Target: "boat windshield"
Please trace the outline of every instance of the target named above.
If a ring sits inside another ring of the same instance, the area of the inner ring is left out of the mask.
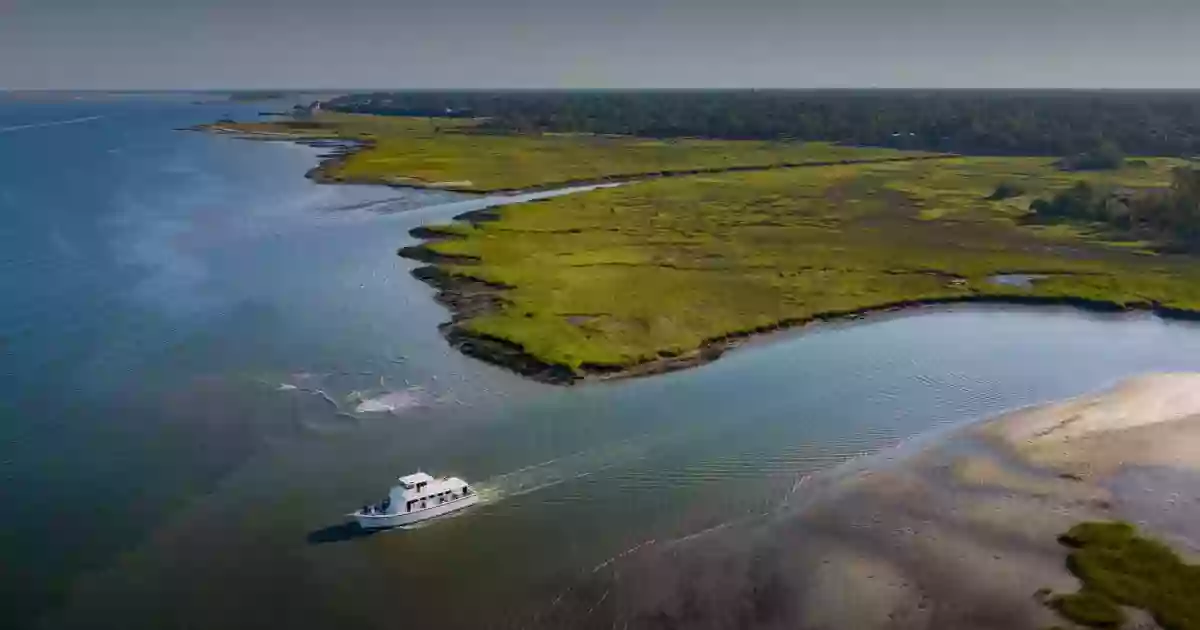
[[[375,514],[386,513],[390,507],[390,496],[377,503],[372,505],[370,504],[362,506],[361,512],[365,514]]]

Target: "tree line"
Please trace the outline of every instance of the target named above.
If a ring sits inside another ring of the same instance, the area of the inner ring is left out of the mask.
[[[1030,205],[1031,219],[1042,222],[1078,221],[1100,223],[1128,236],[1155,241],[1167,249],[1195,251],[1200,250],[1200,170],[1182,167],[1174,170],[1171,187],[1163,190],[1141,191],[1101,188],[1083,181],[1049,199],[1037,199]]]
[[[593,91],[533,91],[379,92],[338,97],[326,104],[329,109],[359,113],[486,118],[481,130],[497,132],[576,132],[664,137],[705,137],[739,139],[790,139],[832,141],[850,144],[994,155],[1090,155],[1104,159],[1103,147],[1117,147],[1126,154],[1188,156],[1200,154],[1200,92],[929,90],[701,90]]]

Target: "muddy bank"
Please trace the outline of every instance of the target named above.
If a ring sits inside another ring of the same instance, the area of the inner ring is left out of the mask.
[[[194,131],[227,136],[242,140],[270,142],[288,142],[323,149],[329,149],[321,158],[317,165],[306,172],[304,177],[319,183],[334,184],[338,183],[353,184],[387,184],[379,181],[352,181],[331,176],[330,171],[341,165],[350,155],[373,147],[374,143],[368,139],[306,133],[302,130],[272,131],[239,128],[237,123],[222,123],[218,122],[183,128],[181,131]]]
[[[1066,551],[1055,538],[1081,520],[1125,519],[1139,524],[1143,531],[1171,542],[1181,553],[1195,553],[1200,527],[1200,490],[1194,461],[1188,469],[1158,465],[1183,448],[1200,449],[1200,396],[1182,393],[1185,388],[1200,392],[1200,374],[1149,377],[1067,403],[1013,413],[928,443],[870,457],[817,478],[800,480],[773,510],[677,541],[653,541],[577,580],[549,599],[535,627],[614,628],[792,628],[1041,630],[1052,626],[1073,627],[1044,605],[1045,592],[1074,592],[1079,584],[1065,568]],[[1090,443],[1071,450],[1072,462],[1088,459],[1097,473],[1086,477],[1027,458],[1027,449],[1077,440],[1102,440],[1107,448],[1092,459]],[[1071,426],[1079,409],[1087,409],[1088,437],[1029,433],[1027,427]],[[1108,467],[1117,454],[1127,457],[1121,465]]]

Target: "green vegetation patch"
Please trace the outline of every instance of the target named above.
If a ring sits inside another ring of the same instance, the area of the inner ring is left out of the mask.
[[[1189,167],[1180,167],[1173,170],[1171,186],[1163,190],[1138,191],[1099,188],[1083,180],[1068,190],[1060,192],[1050,199],[1037,199],[1031,203],[1032,220],[1048,223],[1090,223],[1098,229],[1112,232],[1116,238],[1133,238],[1156,244],[1161,248],[1200,251],[1200,171]]]
[[[449,257],[443,271],[505,287],[503,307],[459,319],[454,326],[474,337],[505,341],[546,364],[579,373],[618,370],[682,355],[729,338],[823,318],[912,303],[996,298],[1130,306],[1158,305],[1187,310],[1200,310],[1200,271],[1189,257],[1143,255],[1129,247],[1112,247],[1079,231],[1044,233],[1022,223],[1027,197],[988,200],[1000,182],[1020,180],[1028,197],[1069,187],[1078,176],[1061,173],[1050,158],[958,158],[944,161],[846,165],[662,179],[502,208],[493,212],[496,218],[449,238],[434,239],[426,248]],[[1171,161],[1152,160],[1149,167],[1106,174],[1125,186],[1161,186],[1170,180]],[[991,280],[1004,272],[1037,275],[1031,286],[1012,286]]]
[[[568,135],[496,135],[457,133],[442,133],[425,136],[385,137],[377,139],[373,148],[355,154],[327,170],[330,178],[349,181],[383,181],[402,184],[437,185],[479,192],[524,189],[604,180],[647,174],[668,174],[698,170],[716,170],[807,163],[893,159],[907,154],[889,149],[844,147],[825,143],[804,143],[706,140],[687,139],[649,143],[635,138]]]
[[[929,218],[945,218],[956,217],[974,219],[996,218],[1001,215],[1018,218],[1026,215],[1032,202],[1041,197],[1050,196],[1083,182],[1096,188],[1151,189],[1162,188],[1171,185],[1173,169],[1188,164],[1183,160],[1172,158],[1151,158],[1144,160],[1144,166],[1105,171],[1066,172],[1058,168],[1056,160],[1048,158],[978,158],[974,157],[915,164],[901,163],[883,168],[896,174],[887,187],[907,195]]]
[[[883,148],[862,148],[815,142],[678,139],[659,140],[633,137],[580,134],[519,134],[479,132],[476,121],[463,119],[396,117],[328,113],[310,120],[216,125],[223,129],[262,134],[282,133],[304,138],[346,138],[370,142],[370,146],[342,158],[324,163],[316,175],[324,181],[395,184],[483,192],[539,188],[630,177],[794,165],[903,159],[936,155]]]
[[[1084,583],[1078,593],[1053,596],[1048,602],[1068,619],[1083,625],[1105,628],[1117,627],[1126,620],[1120,605],[1145,609],[1164,630],[1200,630],[1200,566],[1186,564],[1166,545],[1156,540],[1139,536],[1132,525],[1122,522],[1090,522],[1077,525],[1059,538],[1062,543],[1072,548],[1068,561],[1068,569]]]

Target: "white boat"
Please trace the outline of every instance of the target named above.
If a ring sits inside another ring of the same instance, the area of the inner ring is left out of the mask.
[[[435,478],[422,471],[399,478],[399,484],[393,487],[386,498],[378,504],[365,506],[351,515],[363,529],[387,528],[411,524],[447,514],[476,504],[479,500],[478,494],[463,480],[457,477]]]

